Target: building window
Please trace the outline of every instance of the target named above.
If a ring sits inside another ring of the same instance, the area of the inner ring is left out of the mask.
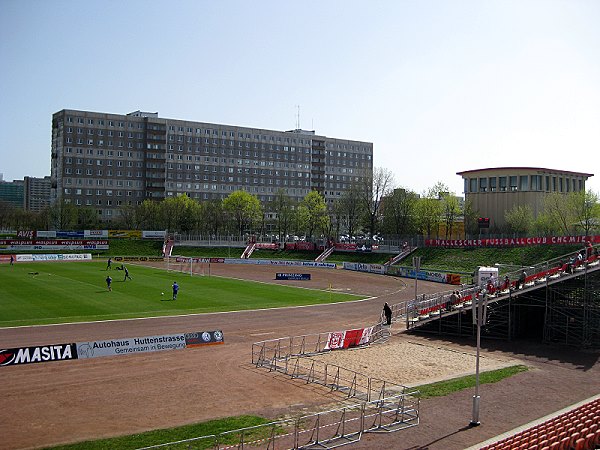
[[[529,182],[529,177],[525,175],[526,176],[520,176],[519,179],[519,190],[524,191],[530,190],[529,189],[529,185],[528,180]]]
[[[477,192],[477,180],[476,178],[473,178],[469,179],[469,181],[470,185],[469,186],[469,192],[472,193]]]
[[[490,177],[489,180],[489,189],[492,193],[493,192],[497,191],[497,178],[495,177]]]
[[[487,178],[480,178],[479,181],[479,186],[480,192],[486,192],[487,190]]]
[[[510,175],[509,180],[510,191],[517,191],[518,189],[517,180],[517,176],[511,176]]]

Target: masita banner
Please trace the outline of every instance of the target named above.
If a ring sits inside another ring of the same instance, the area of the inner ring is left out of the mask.
[[[77,359],[75,344],[70,343],[68,344],[57,344],[40,346],[22,347],[16,348],[0,349],[0,366],[20,365],[27,364]]]
[[[153,352],[158,351],[181,349],[186,347],[185,333],[177,334],[129,338],[122,338],[98,341],[80,342],[76,344],[77,348],[77,353],[79,358],[91,358],[107,356],[114,356],[127,354]]]

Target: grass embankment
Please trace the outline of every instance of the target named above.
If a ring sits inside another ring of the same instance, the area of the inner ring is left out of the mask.
[[[520,266],[528,266],[562,256],[572,254],[581,248],[575,245],[541,245],[525,247],[505,248],[480,248],[450,249],[430,247],[420,248],[398,265],[405,266],[412,266],[412,256],[421,256],[421,269],[459,273],[471,273],[480,266],[492,266],[496,263],[510,265],[514,267],[500,267],[500,273],[516,270]],[[109,250],[93,250],[94,258],[108,258],[108,256],[161,256],[163,241],[141,240],[109,239]],[[238,247],[198,247],[176,246],[173,251],[174,255],[205,257],[238,258],[242,255],[243,249]],[[370,264],[384,264],[395,254],[372,252],[335,252],[325,261],[339,264],[346,262],[358,262]],[[273,259],[313,261],[321,252],[278,250],[257,250],[251,255],[251,259]],[[37,251],[28,253],[56,253],[56,251]],[[81,253],[84,251],[61,251],[61,253]]]
[[[436,270],[463,273],[471,273],[480,266],[493,266],[497,263],[512,266],[510,267],[500,267],[500,273],[515,271],[521,266],[528,266],[576,252],[581,247],[570,245],[542,245],[538,246],[507,248],[482,248],[450,249],[427,247],[418,249],[412,256],[421,256],[421,268],[429,270]],[[399,264],[410,266],[413,260],[409,259]]]
[[[205,436],[216,435],[228,431],[265,424],[271,421],[257,416],[246,415],[215,420],[174,428],[157,430],[131,435],[93,441],[88,441],[74,444],[50,447],[55,450],[127,450],[169,442],[173,442]],[[197,449],[205,449],[214,448],[214,442],[211,438],[177,445],[169,446],[169,450],[180,450],[192,448]],[[266,429],[245,434],[246,440],[251,440],[265,437]],[[220,444],[238,444],[233,435],[231,439],[220,441]]]
[[[420,398],[424,399],[429,398],[443,396],[466,389],[475,387],[476,381],[475,375],[471,375],[462,377],[420,386],[414,388],[420,390]],[[480,373],[480,384],[484,384],[495,383],[519,373],[527,371],[528,367],[521,365],[517,365],[491,371]]]
[[[56,447],[52,447],[53,450],[126,450],[168,442],[174,442],[197,437],[215,435],[227,431],[269,423],[267,419],[255,416],[239,416],[168,429],[156,430],[144,433],[94,441],[89,441],[75,444]],[[475,376],[470,375],[441,382],[414,387],[419,390],[421,399],[443,396],[475,386]],[[526,366],[517,365],[480,374],[480,384],[495,383],[517,374],[528,370]],[[195,449],[210,449],[213,442],[210,438],[206,440],[172,446],[168,449],[188,449],[190,444]],[[270,428],[245,435],[245,441],[265,437]],[[236,444],[235,440],[220,443]]]

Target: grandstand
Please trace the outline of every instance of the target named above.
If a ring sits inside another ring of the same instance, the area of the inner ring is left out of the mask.
[[[513,432],[505,433],[509,435],[490,440],[493,442],[485,442],[469,449],[492,450],[533,449],[590,450],[600,448],[600,395],[594,399],[573,408],[568,409],[552,417],[535,424]]]
[[[404,319],[408,330],[434,333],[472,336],[473,332],[472,319],[472,309],[480,300],[486,303],[488,321],[482,330],[483,336],[508,339],[519,337],[535,337],[545,342],[599,348],[600,341],[600,258],[595,254],[578,262],[565,263],[565,257],[543,262],[525,269],[526,277],[521,284],[516,273],[508,274],[509,282],[486,286],[464,286],[460,288],[460,299],[452,298],[452,291],[421,297],[408,305],[408,314],[396,317],[396,321]]]

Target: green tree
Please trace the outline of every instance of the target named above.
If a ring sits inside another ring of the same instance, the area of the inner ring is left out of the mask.
[[[439,233],[439,225],[441,221],[443,211],[442,207],[442,203],[440,199],[441,194],[447,189],[444,184],[439,182],[422,195],[422,196],[417,203],[417,209],[416,207],[418,225],[421,231],[429,238],[431,238],[434,230],[437,238]]]
[[[77,224],[79,229],[96,229],[100,222],[98,218],[98,215],[95,209],[90,207],[83,208],[77,208]]]
[[[269,210],[275,214],[275,224],[279,238],[279,240],[284,240],[285,236],[289,234],[290,228],[293,222],[295,212],[293,200],[290,197],[283,189],[278,189],[273,200],[269,206]]]
[[[600,222],[600,211],[598,194],[588,190],[586,191],[572,192],[569,196],[571,206],[575,219],[575,225],[579,230],[580,228],[587,237],[591,234],[592,230],[597,229]]]
[[[442,204],[442,209],[444,218],[446,233],[445,238],[448,239],[452,236],[452,233],[456,220],[460,214],[460,205],[459,201],[457,197],[454,193],[444,192],[440,193]]]
[[[306,236],[312,238],[316,229],[326,234],[329,224],[329,218],[325,201],[323,197],[319,192],[312,190],[306,195],[300,203],[298,210],[299,221],[302,229],[306,231]]]
[[[243,236],[245,230],[252,231],[253,224],[261,221],[263,213],[262,207],[257,197],[252,195],[245,191],[240,190],[232,193],[223,200],[223,208],[230,216],[236,225],[240,236]]]
[[[226,216],[222,201],[217,199],[212,199],[202,203],[201,206],[200,217],[201,215],[200,224],[200,230],[207,233],[218,237],[225,228]]]
[[[72,230],[76,228],[78,215],[77,214],[77,208],[73,204],[62,201],[50,206],[50,212],[51,228],[57,230]]]
[[[574,231],[576,219],[573,207],[573,203],[567,195],[558,192],[554,192],[547,195],[544,201],[543,211],[548,217],[552,221],[557,224],[561,233],[568,235],[573,231]]]
[[[463,211],[464,230],[465,234],[464,238],[466,239],[470,236],[474,236],[478,234],[479,231],[477,219],[479,216],[479,211],[474,209],[472,200],[466,200],[464,204]]]
[[[386,197],[382,205],[383,213],[383,221],[386,232],[398,236],[404,236],[412,234],[416,231],[416,211],[418,199],[418,195],[414,192],[403,188],[399,188],[394,190],[390,196]]]
[[[505,213],[505,221],[509,232],[521,235],[529,235],[533,229],[534,221],[533,211],[530,205],[516,205]]]

